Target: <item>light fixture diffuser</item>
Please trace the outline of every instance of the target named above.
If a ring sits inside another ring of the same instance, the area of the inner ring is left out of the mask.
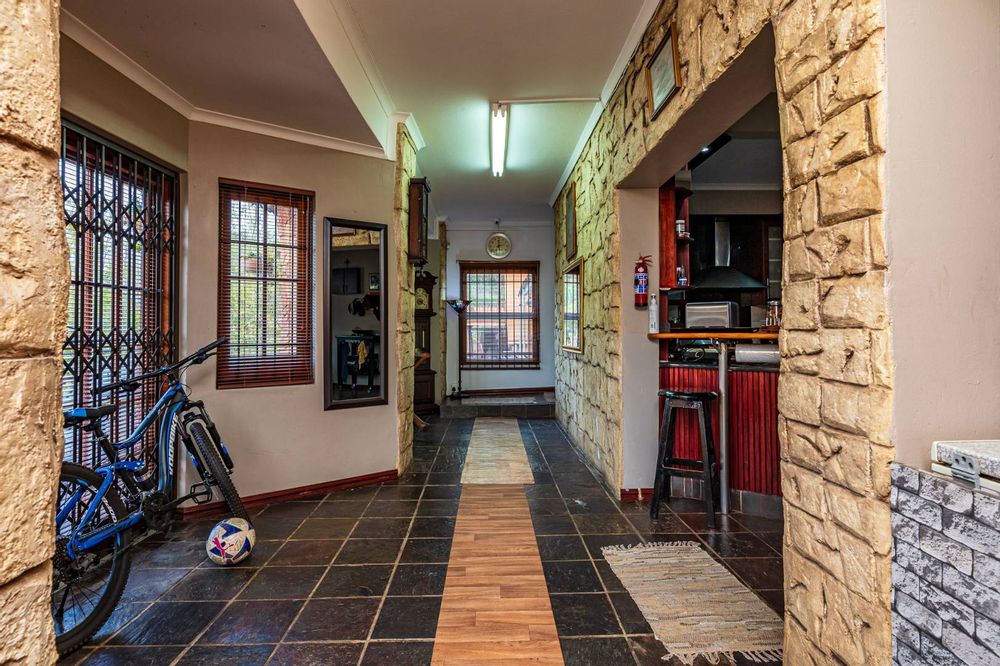
[[[491,162],[493,175],[499,177],[503,175],[507,140],[509,105],[504,103],[493,103],[491,107]]]

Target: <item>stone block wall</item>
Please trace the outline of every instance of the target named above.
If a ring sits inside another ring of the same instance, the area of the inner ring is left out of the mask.
[[[622,361],[619,229],[615,188],[769,23],[775,36],[775,69],[784,158],[785,241],[784,310],[779,408],[785,512],[786,654],[787,663],[887,664],[891,660],[889,465],[895,453],[891,439],[892,369],[885,283],[887,270],[883,223],[885,130],[884,89],[884,20],[881,0],[663,0],[568,180],[576,186],[579,252],[586,264],[584,322],[586,349],[584,354],[556,353],[557,417],[612,487],[620,487],[622,475]],[[649,120],[643,67],[672,21],[676,23],[682,87],[655,120]],[[556,276],[566,267],[564,189],[555,207]],[[556,341],[560,339],[561,297],[557,288]]]
[[[900,666],[921,666],[933,664],[964,664],[983,666],[1000,664],[1000,495],[939,475],[898,464],[892,465],[893,611],[893,661]]]
[[[49,605],[54,503],[62,446],[62,422],[60,401],[61,351],[65,328],[69,275],[57,165],[59,146],[58,3],[41,0],[0,0],[0,397],[0,554],[0,663],[43,664],[55,661],[54,636]]]
[[[395,250],[389,261],[395,261],[397,310],[395,338],[396,368],[395,378],[397,395],[399,446],[397,469],[401,474],[412,462],[413,426],[413,373],[415,358],[414,313],[415,309],[414,272],[407,255],[409,220],[409,180],[417,175],[416,147],[405,125],[401,122],[397,127],[394,209],[393,223],[390,232]]]

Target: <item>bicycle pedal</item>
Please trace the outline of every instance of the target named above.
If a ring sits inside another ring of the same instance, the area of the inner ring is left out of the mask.
[[[209,503],[213,499],[213,494],[210,486],[205,483],[196,483],[191,486],[189,498],[195,505]]]

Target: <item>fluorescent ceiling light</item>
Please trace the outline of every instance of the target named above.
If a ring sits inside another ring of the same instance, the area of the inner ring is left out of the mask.
[[[504,103],[494,103],[491,107],[491,162],[493,175],[499,177],[503,175],[507,138],[509,105]]]

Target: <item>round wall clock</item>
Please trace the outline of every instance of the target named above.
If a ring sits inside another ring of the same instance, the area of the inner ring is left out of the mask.
[[[510,254],[512,247],[510,238],[504,232],[495,232],[488,237],[486,245],[487,254],[494,259],[504,259]]]

